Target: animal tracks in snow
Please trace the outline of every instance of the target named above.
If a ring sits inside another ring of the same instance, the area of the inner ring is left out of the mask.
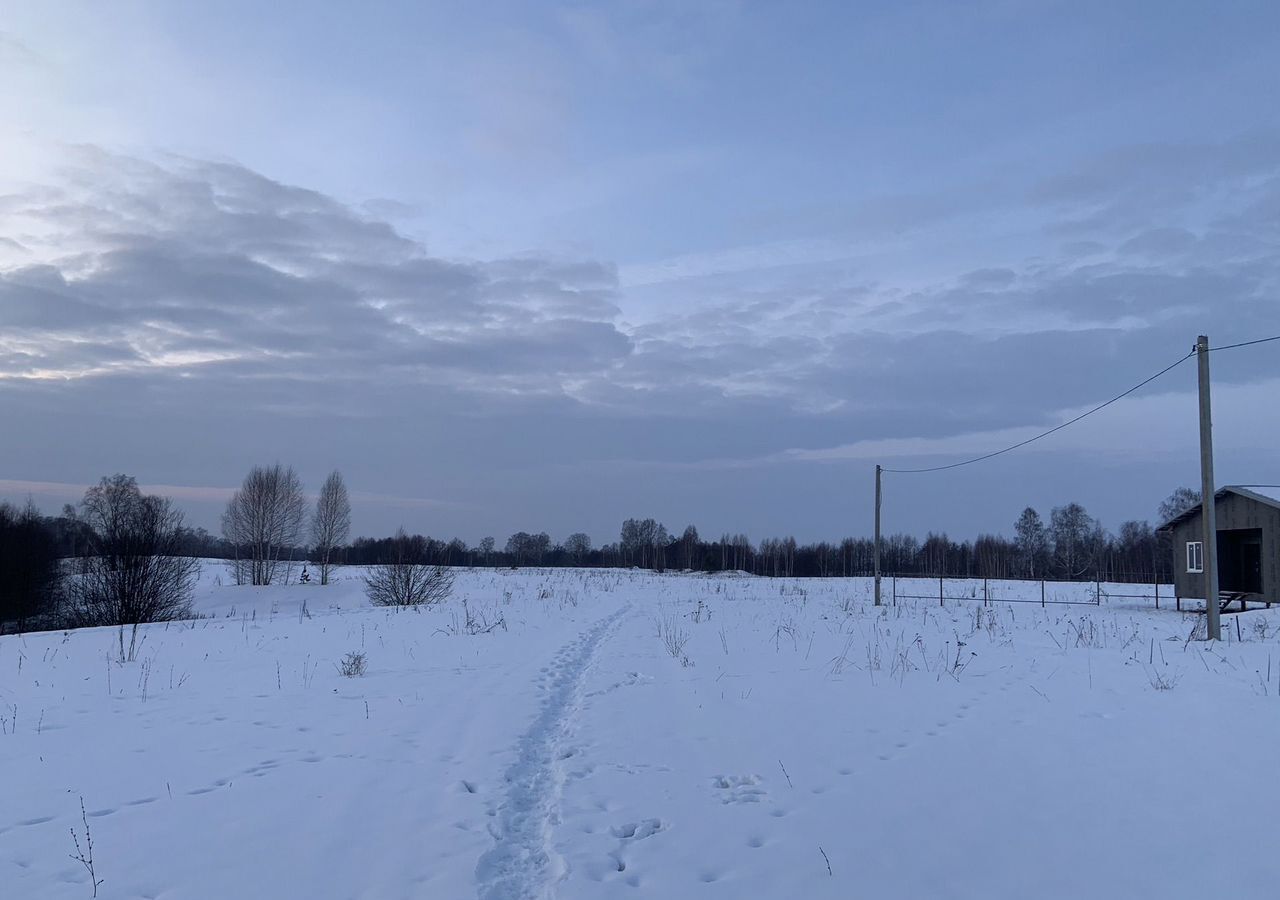
[[[603,867],[596,864],[588,865],[586,874],[592,881],[603,881],[608,876],[615,873],[627,873],[624,880],[629,886],[640,887],[640,875],[634,872],[628,872],[628,864],[623,852],[631,845],[665,831],[668,826],[659,818],[650,818],[611,827],[610,832],[620,843],[616,849],[608,853]]]
[[[614,827],[610,830],[615,837],[624,840],[641,840],[663,831],[666,827],[662,820],[657,818],[651,818],[637,822],[633,822]]]
[[[763,779],[757,775],[717,775],[712,780],[712,785],[723,804],[759,803],[769,795],[766,790],[760,786]]]

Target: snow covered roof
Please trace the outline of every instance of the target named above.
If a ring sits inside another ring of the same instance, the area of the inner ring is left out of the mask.
[[[1215,491],[1215,499],[1220,500],[1229,492],[1264,504],[1280,510],[1280,488],[1269,486],[1259,486],[1249,487],[1226,485]],[[1189,508],[1160,526],[1160,530],[1168,529],[1180,522],[1199,514],[1202,507],[1198,504]]]

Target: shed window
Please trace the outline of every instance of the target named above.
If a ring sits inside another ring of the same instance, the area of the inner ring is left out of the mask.
[[[1187,573],[1203,573],[1203,546],[1202,542],[1187,542],[1186,547]]]

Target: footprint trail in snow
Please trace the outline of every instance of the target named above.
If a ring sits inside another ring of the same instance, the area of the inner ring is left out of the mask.
[[[563,751],[581,705],[583,678],[601,644],[610,637],[631,607],[627,606],[606,617],[557,652],[542,681],[543,704],[538,716],[516,746],[516,759],[505,773],[506,797],[496,812],[496,823],[490,827],[496,844],[480,858],[475,871],[479,900],[543,900],[554,896],[555,887],[566,873],[565,864],[553,848],[552,831],[559,818],[559,807],[564,785]]]

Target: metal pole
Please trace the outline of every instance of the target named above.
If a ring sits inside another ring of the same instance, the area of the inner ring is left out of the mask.
[[[1202,493],[1203,558],[1202,564],[1205,594],[1208,640],[1220,640],[1219,589],[1217,562],[1215,490],[1213,463],[1211,407],[1210,395],[1209,348],[1207,336],[1200,335],[1196,345],[1198,364],[1200,444]]]
[[[882,467],[877,463],[875,471],[875,514],[874,537],[874,606],[882,606],[881,585],[881,517],[882,495]]]

